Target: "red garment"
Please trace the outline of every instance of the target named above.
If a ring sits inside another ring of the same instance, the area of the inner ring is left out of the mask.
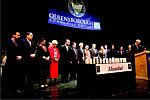
[[[49,47],[48,49],[50,53],[50,57],[51,61],[50,66],[50,78],[58,78],[58,63],[60,56],[58,48]],[[55,61],[55,59],[58,59],[58,61]]]

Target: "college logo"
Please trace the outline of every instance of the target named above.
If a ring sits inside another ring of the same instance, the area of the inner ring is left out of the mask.
[[[86,11],[86,9],[84,4],[82,0],[69,0],[68,4],[68,8],[71,14],[76,17],[80,17],[84,16],[84,15]]]

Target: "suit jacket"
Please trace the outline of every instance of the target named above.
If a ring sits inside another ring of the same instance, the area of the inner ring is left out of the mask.
[[[110,51],[108,53],[108,58],[116,57],[117,52],[116,49],[110,49]]]
[[[6,65],[10,65],[10,67],[14,67],[19,61],[18,61],[16,56],[22,56],[22,54],[23,54],[21,50],[21,46],[20,41],[17,41],[16,44],[11,40],[8,40],[7,42],[6,55],[7,56]]]
[[[120,51],[117,51],[117,58],[126,58],[126,52],[124,51],[122,51],[122,55]]]
[[[44,60],[43,57],[43,56],[48,57],[49,55],[49,50],[47,49],[46,53],[44,50],[41,46],[37,46],[36,50],[36,54],[35,57],[38,62],[40,62]]]
[[[30,57],[30,53],[31,54],[35,53],[36,49],[36,45],[31,41],[31,47],[28,41],[26,40],[28,39],[22,39],[21,42],[22,46],[21,44],[22,48],[23,56],[24,63],[25,62],[27,63],[32,62],[33,58]]]
[[[63,46],[60,46],[59,50],[60,54],[60,63],[63,64],[70,64],[70,63],[72,60],[72,52],[71,47],[68,47],[68,52],[65,45],[61,45]]]
[[[144,50],[144,46],[140,45],[139,44],[138,49],[134,43],[131,48],[132,55],[134,56],[135,53],[138,53],[143,51]]]
[[[99,55],[99,53],[97,49],[95,49],[95,51],[92,49],[90,49],[90,53],[92,58],[94,57],[98,57]]]
[[[132,50],[126,50],[127,58],[131,58],[132,56]]]
[[[80,64],[84,64],[84,61],[83,57],[85,57],[85,53],[83,48],[82,51],[83,49],[83,53],[79,47],[78,52],[78,56],[79,62]]]
[[[72,51],[72,63],[73,63],[77,64],[78,62],[78,50],[77,49],[72,47],[71,49]],[[75,54],[75,52],[76,52],[76,53]]]

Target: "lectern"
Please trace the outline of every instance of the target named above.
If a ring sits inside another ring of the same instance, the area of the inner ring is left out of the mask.
[[[135,67],[136,75],[136,79],[142,79],[149,80],[150,78],[150,51],[146,51],[142,52],[135,54]]]

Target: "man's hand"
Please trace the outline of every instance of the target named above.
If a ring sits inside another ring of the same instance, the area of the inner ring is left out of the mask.
[[[55,61],[58,61],[57,57],[56,59],[55,57]]]
[[[50,59],[49,55],[47,58],[46,56],[46,60],[49,61]]]
[[[30,54],[30,55],[33,59],[35,56],[35,54]]]
[[[17,60],[21,60],[22,58],[22,56],[16,56],[17,58]]]
[[[81,58],[84,60],[84,57]]]
[[[46,59],[46,57],[44,56],[41,58]]]

